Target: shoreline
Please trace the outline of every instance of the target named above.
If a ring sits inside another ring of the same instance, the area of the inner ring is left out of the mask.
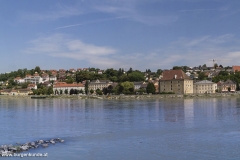
[[[164,94],[146,95],[39,95],[47,98],[45,99],[103,99],[108,100],[131,99],[136,99],[134,100],[143,99],[170,99],[175,98],[179,99],[196,98],[218,98],[223,97],[221,98],[232,97],[240,97],[240,93],[216,93],[214,94],[188,94],[184,95],[174,94]],[[0,95],[0,98],[30,98],[35,95]]]

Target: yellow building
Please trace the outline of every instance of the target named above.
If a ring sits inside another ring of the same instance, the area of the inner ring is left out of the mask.
[[[188,76],[181,70],[168,70],[163,72],[162,77],[159,81],[159,89],[160,93],[165,92],[172,92],[178,94],[192,94],[193,92],[193,80]]]

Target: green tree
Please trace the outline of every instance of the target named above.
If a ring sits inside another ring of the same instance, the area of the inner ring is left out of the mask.
[[[81,88],[80,93],[83,94],[83,90]]]
[[[131,82],[128,81],[120,83],[119,90],[120,94],[122,91],[122,93],[127,94],[133,94],[134,88],[134,84]]]
[[[66,83],[71,84],[74,82],[73,78],[69,76],[68,75],[66,82]]]
[[[117,82],[118,80],[119,79],[115,76],[111,77],[110,76],[110,80],[113,82]]]
[[[148,84],[146,89],[147,93],[150,93],[155,94],[156,90],[156,89],[153,83],[151,82],[149,83]]]
[[[85,84],[85,93],[88,94],[88,91],[89,87],[88,89],[89,85],[89,81],[87,80]]]
[[[64,93],[62,92],[64,91],[60,90],[60,94]]]
[[[48,86],[47,93],[49,95],[53,94],[53,87],[51,85],[49,88]]]
[[[102,95],[102,91],[98,88],[96,91],[96,92],[98,95]]]
[[[130,66],[130,69],[126,72],[128,73],[132,73],[133,71],[133,70]]]
[[[204,80],[205,78],[205,73],[204,72],[200,72],[198,75],[198,79],[200,80]]]
[[[134,81],[139,82],[140,81],[144,81],[144,74],[142,72],[138,71],[133,71],[135,72],[132,72],[128,75],[129,81],[134,82]]]
[[[120,76],[118,80],[120,82],[130,81],[129,80],[129,79],[127,75],[124,74]]]
[[[158,76],[162,74],[163,71],[160,69],[158,69],[157,72]]]
[[[65,89],[64,93],[67,94],[68,94],[68,89]]]
[[[178,66],[173,66],[173,68],[171,69],[176,70],[182,70],[182,67]]]
[[[95,92],[91,89],[90,92],[92,94]]]
[[[34,70],[34,72],[36,72],[40,74],[41,72],[41,70],[39,66],[36,66]]]
[[[21,85],[22,90],[23,89],[27,88],[29,83],[24,83],[22,84]]]
[[[71,89],[70,91],[70,95],[75,94],[75,93],[74,89]]]

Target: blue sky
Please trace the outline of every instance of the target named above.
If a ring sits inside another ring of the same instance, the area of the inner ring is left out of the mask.
[[[25,68],[30,69],[40,66],[43,69],[57,69],[84,68],[93,67],[102,69],[113,68],[124,68],[128,70],[130,67],[141,70],[150,69],[155,72],[158,69],[169,69],[173,66],[180,65],[196,66],[206,64],[212,67],[212,59],[216,59],[217,63],[226,66],[239,65],[240,51],[240,1],[234,0],[121,0],[25,0],[21,1],[17,0],[0,0],[0,73],[12,71]]]

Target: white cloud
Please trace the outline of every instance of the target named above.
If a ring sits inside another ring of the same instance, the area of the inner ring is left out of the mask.
[[[62,57],[75,60],[84,61],[91,66],[95,66],[99,68],[123,68],[127,69],[131,67],[134,69],[144,70],[149,68],[150,69],[155,70],[159,68],[166,69],[172,68],[173,66],[180,65],[196,66],[206,64],[211,67],[212,63],[212,59],[215,59],[218,64],[222,64],[224,66],[228,66],[235,65],[239,63],[240,55],[240,47],[236,48],[235,45],[231,46],[225,46],[225,44],[234,43],[240,44],[235,38],[234,40],[234,35],[229,34],[223,35],[216,37],[209,36],[204,36],[193,39],[181,38],[165,47],[160,50],[151,51],[143,53],[135,52],[137,53],[127,53],[121,54],[125,51],[120,51],[108,46],[99,46],[92,44],[85,43],[79,39],[75,39],[71,38],[67,35],[61,34],[56,34],[46,37],[41,37],[37,39],[30,42],[30,46],[25,50],[25,53],[34,54],[40,54],[55,57]]]
[[[48,11],[44,11],[40,13],[34,12],[28,13],[30,12],[22,12],[20,15],[21,19],[25,20],[38,21],[49,21],[56,20],[62,18],[66,18],[74,16],[78,16],[86,13],[88,11],[82,8],[81,9],[74,6],[70,6],[62,5],[58,4],[52,9]]]
[[[24,53],[33,54],[40,54],[55,57],[63,57],[78,60],[82,60],[95,65],[100,64],[104,64],[102,63],[108,64],[107,61],[111,61],[110,60],[109,56],[113,55],[117,53],[117,50],[113,48],[105,46],[97,46],[93,44],[89,44],[85,43],[78,39],[73,39],[68,36],[69,35],[59,34],[55,34],[47,37],[41,37],[36,39],[29,42],[29,46],[24,52]]]
[[[124,16],[126,19],[142,23],[148,25],[166,25],[170,23],[174,22],[179,18],[175,15],[163,15],[165,14],[149,15],[147,17],[146,13],[142,13],[137,9],[137,3],[138,2],[134,1],[136,3],[113,3],[109,4],[97,5],[93,8],[98,11],[101,12],[109,13],[120,16]]]
[[[20,15],[21,19],[25,20],[38,21],[48,21],[57,20],[63,18],[69,18],[73,16],[80,16],[88,14],[97,13],[105,13],[110,14],[107,16],[114,16],[113,18],[94,20],[90,20],[89,22],[85,22],[73,24],[67,24],[64,26],[57,27],[56,29],[60,29],[65,28],[78,26],[86,24],[99,22],[106,21],[119,18],[118,17],[133,21],[142,23],[148,25],[166,25],[170,23],[175,22],[178,18],[178,16],[174,15],[159,13],[152,14],[150,15],[146,14],[147,10],[142,10],[137,7],[140,5],[144,5],[145,3],[149,3],[149,1],[125,0],[119,0],[117,1],[104,1],[84,2],[78,3],[73,6],[63,5],[59,4],[51,8],[51,11],[47,7],[46,11],[38,12],[24,12]],[[154,2],[156,1],[151,1]]]

